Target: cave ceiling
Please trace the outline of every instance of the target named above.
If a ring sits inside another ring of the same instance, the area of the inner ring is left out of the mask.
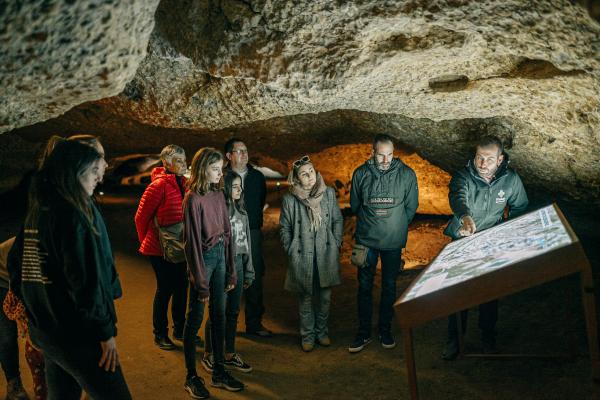
[[[368,142],[374,133],[387,132],[437,166],[450,171],[464,164],[473,142],[484,133],[496,134],[506,141],[513,164],[529,185],[599,207],[600,201],[600,26],[584,6],[567,1],[288,1],[149,1],[115,2],[106,0],[89,7],[68,1],[33,2],[30,6],[10,4],[0,11],[0,55],[4,61],[0,76],[0,133],[0,151],[4,164],[10,154],[25,154],[52,133],[87,132],[102,135],[107,148],[115,153],[155,151],[168,142],[182,143],[190,151],[201,145],[219,145],[234,134],[248,141],[255,151],[283,159],[336,144]]]

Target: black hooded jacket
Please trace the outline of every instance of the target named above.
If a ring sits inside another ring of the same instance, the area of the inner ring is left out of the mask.
[[[8,265],[12,290],[24,301],[29,321],[30,334],[33,341],[68,343],[105,341],[116,335],[116,315],[113,299],[119,298],[122,293],[105,224],[98,209],[92,201],[93,229],[83,214],[65,201],[55,196],[40,212],[36,228],[23,228],[9,254]]]

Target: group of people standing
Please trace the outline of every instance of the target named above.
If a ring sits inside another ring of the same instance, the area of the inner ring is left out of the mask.
[[[187,171],[186,157],[183,149],[175,145],[166,146],[161,153],[162,166],[152,170],[152,181],[143,194],[135,218],[141,253],[148,256],[155,272],[157,285],[153,308],[153,319],[155,342],[160,349],[170,350],[176,347],[168,335],[168,305],[170,299],[173,325],[173,339],[183,341],[187,374],[184,387],[193,398],[207,398],[209,394],[203,380],[196,372],[196,345],[203,343],[197,335],[203,321],[205,304],[209,304],[209,318],[205,328],[204,354],[201,361],[203,367],[212,374],[211,385],[233,391],[243,390],[244,385],[226,370],[225,366],[244,372],[251,372],[252,368],[235,349],[235,340],[242,295],[244,292],[246,305],[245,320],[247,333],[267,338],[273,334],[261,324],[264,311],[262,281],[264,270],[261,229],[266,196],[266,182],[264,176],[248,163],[248,151],[242,140],[232,139],[225,144],[224,153],[209,147],[199,150],[193,157],[189,180],[184,176]],[[178,260],[168,258],[159,237],[162,227],[176,226],[181,225],[179,236],[182,246],[182,257]]]
[[[155,273],[157,286],[153,306],[154,343],[163,351],[175,348],[168,329],[168,308],[171,301],[172,338],[183,342],[187,374],[184,387],[194,399],[208,398],[210,393],[196,369],[196,346],[203,342],[197,334],[203,321],[205,305],[209,304],[209,317],[205,327],[202,366],[212,374],[211,386],[234,391],[242,390],[245,385],[229,373],[228,368],[248,373],[253,369],[236,350],[235,339],[242,295],[245,295],[246,333],[268,338],[273,334],[261,324],[264,312],[262,280],[264,273],[261,230],[266,197],[266,178],[248,163],[248,149],[241,139],[230,139],[222,152],[206,146],[193,156],[189,179],[184,149],[170,144],[161,151],[162,166],[152,170],[152,181],[143,194],[134,219],[142,253],[148,257]],[[49,399],[78,399],[83,388],[93,399],[131,399],[121,368],[116,343],[116,315],[113,302],[122,293],[104,220],[92,196],[106,169],[103,146],[96,140],[61,140],[52,144],[33,179],[26,221],[9,254],[10,288],[26,307],[30,339],[44,354]],[[372,341],[372,291],[378,263],[381,259],[381,298],[379,311],[378,338],[383,348],[390,349],[396,346],[391,327],[397,278],[402,268],[402,250],[406,246],[408,227],[418,208],[418,190],[415,172],[394,155],[394,139],[381,133],[374,138],[371,157],[353,172],[350,201],[352,213],[356,216],[355,250],[363,256],[357,264],[358,332],[347,350],[356,354]],[[289,192],[282,199],[280,219],[281,242],[288,258],[285,288],[298,295],[301,347],[306,352],[331,344],[328,327],[332,287],[341,283],[339,257],[343,234],[343,220],[333,187],[328,187],[307,155],[293,162],[288,176]],[[528,200],[518,175],[508,167],[508,158],[498,138],[483,137],[477,145],[475,156],[450,184],[450,202],[454,215],[445,233],[456,239],[488,228],[525,210]],[[496,311],[490,306],[492,316],[480,312],[480,322],[488,348],[494,347]],[[450,318],[445,360],[457,356],[457,318]]]

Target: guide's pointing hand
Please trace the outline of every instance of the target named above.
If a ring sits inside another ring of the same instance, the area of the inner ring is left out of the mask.
[[[475,233],[476,229],[476,226],[474,221],[472,217],[468,215],[467,215],[463,217],[462,216],[461,223],[462,221],[462,226],[459,230],[459,234],[462,236],[469,236]]]

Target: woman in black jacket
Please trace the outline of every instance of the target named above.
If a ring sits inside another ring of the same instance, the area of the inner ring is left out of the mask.
[[[130,393],[120,368],[116,342],[116,316],[113,300],[121,296],[121,289],[114,265],[111,248],[104,222],[91,196],[102,175],[104,164],[101,156],[93,147],[74,141],[60,141],[34,176],[29,198],[29,208],[24,228],[15,245],[20,247],[21,262],[9,264],[20,269],[11,271],[11,286],[23,299],[28,314],[30,335],[33,343],[42,349],[45,357],[49,399],[79,399],[83,388],[92,399],[131,399]]]

